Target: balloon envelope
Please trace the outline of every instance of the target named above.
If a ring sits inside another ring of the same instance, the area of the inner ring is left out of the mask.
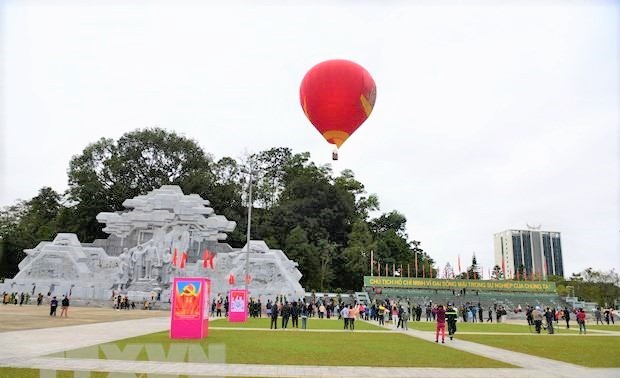
[[[376,97],[376,88],[374,80],[364,68],[356,63],[346,60],[329,60],[318,64],[308,71],[302,81],[300,89],[300,101],[305,114],[310,121],[328,142],[340,147],[359,127],[368,117],[373,109]]]

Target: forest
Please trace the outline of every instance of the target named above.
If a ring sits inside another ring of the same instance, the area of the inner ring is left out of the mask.
[[[215,158],[194,140],[171,131],[158,128],[147,128],[128,132],[116,140],[103,138],[87,145],[81,154],[72,157],[68,167],[68,189],[61,194],[49,187],[40,188],[36,196],[28,200],[20,200],[0,211],[0,244],[1,249],[0,278],[12,278],[18,271],[18,263],[26,256],[22,250],[35,247],[40,241],[52,240],[57,232],[76,233],[82,243],[107,236],[95,218],[98,213],[106,211],[124,211],[123,201],[164,185],[179,185],[186,194],[195,193],[209,200],[214,212],[237,222],[236,230],[228,235],[227,243],[238,248],[245,244],[247,225],[249,171],[253,179],[251,238],[265,240],[271,248],[283,250],[289,258],[297,262],[303,275],[301,283],[306,290],[337,291],[359,290],[363,283],[363,276],[369,274],[370,251],[373,251],[375,260],[387,265],[393,275],[392,268],[409,265],[413,276],[416,264],[419,272],[436,275],[433,259],[422,249],[420,241],[414,240],[406,233],[406,217],[396,209],[382,212],[378,195],[367,192],[350,169],[335,174],[330,165],[316,165],[308,153],[294,153],[288,148],[280,147],[249,154],[240,159],[229,157]]]

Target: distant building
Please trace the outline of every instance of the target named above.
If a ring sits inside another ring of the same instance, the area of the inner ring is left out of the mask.
[[[528,224],[528,230],[515,230],[513,229],[494,234],[494,244],[495,264],[502,268],[507,279],[517,278],[517,272],[523,272],[530,278],[533,272],[536,279],[540,275],[543,279],[551,275],[563,276],[564,274],[560,232],[548,231],[541,231],[540,226],[531,228]],[[523,271],[518,271],[521,265],[523,266]]]

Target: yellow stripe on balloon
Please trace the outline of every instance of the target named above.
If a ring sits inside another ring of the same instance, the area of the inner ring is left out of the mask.
[[[371,114],[373,107],[373,106],[363,94],[361,94],[360,97],[360,101],[365,113],[367,117]]]
[[[334,144],[339,148],[347,139],[351,135],[343,131],[331,130],[327,131],[322,134],[326,140],[330,143]]]

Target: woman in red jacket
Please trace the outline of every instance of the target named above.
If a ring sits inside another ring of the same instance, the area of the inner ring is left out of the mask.
[[[439,333],[441,329],[442,337],[442,343],[444,343],[445,337],[445,329],[446,325],[445,321],[446,317],[446,312],[442,305],[440,305],[432,311],[437,321],[436,336],[436,342],[438,342],[439,334]]]
[[[580,308],[576,315],[578,324],[579,324],[580,333],[581,335],[582,331],[583,329],[583,334],[586,334],[586,324],[585,326],[586,318],[586,314],[583,308]]]

